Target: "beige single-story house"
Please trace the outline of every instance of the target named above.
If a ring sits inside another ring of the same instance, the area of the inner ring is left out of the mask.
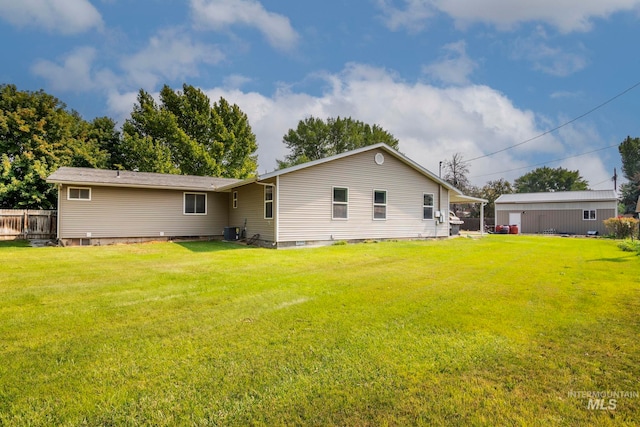
[[[527,233],[572,234],[578,235],[597,234],[607,234],[603,221],[618,215],[618,199],[615,190],[592,190],[583,191],[503,194],[495,200],[495,225],[517,225],[520,232]]]
[[[58,216],[58,239],[64,244],[81,244],[88,245],[182,238],[246,238],[262,246],[282,247],[324,244],[342,240],[439,238],[449,236],[449,204],[476,202],[484,205],[485,200],[467,196],[412,160],[385,144],[381,143],[244,180],[63,167],[49,176],[47,182],[57,184],[59,189]]]

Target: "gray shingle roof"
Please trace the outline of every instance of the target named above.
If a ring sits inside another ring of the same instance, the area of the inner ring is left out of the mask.
[[[47,178],[48,183],[83,185],[94,185],[128,187],[173,189],[186,190],[213,191],[220,187],[242,181],[237,179],[208,177],[184,175],[176,175],[142,172],[108,170],[87,168],[61,167]]]
[[[594,201],[613,201],[618,199],[614,190],[590,190],[588,191],[547,192],[535,193],[526,193],[504,194],[497,198],[495,203],[534,203],[557,202],[571,202]]]

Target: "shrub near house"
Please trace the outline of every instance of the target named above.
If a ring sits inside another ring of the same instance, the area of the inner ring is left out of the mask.
[[[639,238],[639,226],[640,220],[633,218],[619,216],[615,218],[610,218],[603,221],[607,229],[615,238],[620,239],[625,239],[629,238],[633,240],[635,238]]]

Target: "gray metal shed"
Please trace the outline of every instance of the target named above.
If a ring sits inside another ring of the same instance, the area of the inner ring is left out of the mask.
[[[521,233],[575,234],[584,236],[590,232],[597,232],[604,235],[607,231],[602,221],[618,215],[618,199],[614,190],[592,190],[584,191],[502,194],[495,202],[495,212],[496,224],[517,225]]]

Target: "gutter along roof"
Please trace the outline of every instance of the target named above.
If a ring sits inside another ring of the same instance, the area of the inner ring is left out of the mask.
[[[237,179],[205,177],[199,176],[166,174],[142,172],[108,170],[87,168],[61,167],[47,178],[47,182],[56,184],[79,185],[89,185],[138,188],[171,189],[179,190],[216,191],[219,187],[242,181]]]

